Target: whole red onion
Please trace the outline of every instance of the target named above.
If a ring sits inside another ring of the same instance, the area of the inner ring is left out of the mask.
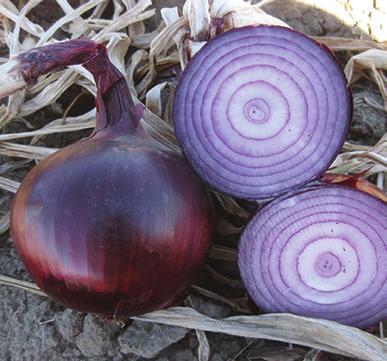
[[[16,70],[27,83],[32,83],[41,75],[71,65],[80,63],[93,74],[98,88],[97,99],[97,125],[92,135],[55,153],[36,166],[24,179],[13,203],[11,218],[11,232],[19,253],[33,279],[41,289],[63,305],[82,311],[113,317],[140,314],[171,305],[181,300],[192,280],[203,264],[210,245],[212,230],[212,205],[208,195],[194,173],[182,158],[150,138],[139,124],[142,113],[133,103],[124,77],[109,61],[105,47],[88,40],[73,40],[32,50],[19,56],[19,64]]]

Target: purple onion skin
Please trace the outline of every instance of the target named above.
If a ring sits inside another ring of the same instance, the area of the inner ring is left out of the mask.
[[[203,180],[216,189],[238,198],[261,201],[270,199],[303,186],[319,177],[329,166],[340,151],[349,129],[352,113],[352,97],[339,63],[329,49],[303,34],[281,26],[247,26],[228,31],[210,40],[193,58],[180,76],[175,95],[173,113],[176,136],[185,154],[195,170]]]
[[[370,326],[387,317],[387,269],[386,265],[387,253],[387,203],[367,193],[340,185],[322,185],[306,188],[280,197],[267,205],[253,217],[242,234],[238,254],[238,263],[243,281],[252,300],[265,312],[286,312],[313,317],[333,320],[341,323],[364,328]]]
[[[147,136],[135,118],[136,109],[131,101],[125,80],[121,81],[118,70],[110,65],[106,68],[107,55],[105,50],[97,47],[97,55],[93,54],[96,44],[90,41],[68,41],[60,44],[62,52],[49,47],[34,50],[44,58],[33,69],[40,68],[31,78],[56,69],[63,59],[70,65],[80,62],[92,72],[100,88],[97,98],[97,126],[94,134],[55,153],[38,164],[24,179],[13,202],[11,217],[11,232],[19,254],[33,279],[42,290],[54,299],[67,307],[108,317],[125,317],[152,311],[181,302],[191,282],[203,265],[210,246],[213,228],[213,210],[211,200],[198,178],[183,159]],[[21,67],[27,80],[31,75],[29,63],[23,62]],[[53,63],[47,67],[47,53]]]

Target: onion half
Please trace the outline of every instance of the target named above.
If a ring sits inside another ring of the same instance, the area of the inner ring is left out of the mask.
[[[387,206],[385,202],[364,192],[342,186],[329,185],[309,188],[281,197],[264,207],[251,221],[246,228],[241,238],[238,257],[239,266],[244,283],[252,299],[266,312],[290,312],[296,314],[334,320],[342,323],[360,327],[367,327],[387,317],[387,239],[386,235],[387,215]]]
[[[351,95],[346,83],[345,77],[334,55],[325,47],[306,36],[288,28],[277,26],[250,26],[231,30],[210,40],[194,57],[184,70],[179,80],[174,101],[174,124],[177,137],[187,157],[199,175],[214,188],[237,197],[254,200],[266,199],[286,192],[307,183],[323,173],[331,163],[343,145],[350,123],[352,106]]]

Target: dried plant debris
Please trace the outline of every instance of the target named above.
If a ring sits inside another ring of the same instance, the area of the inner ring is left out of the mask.
[[[344,70],[350,85],[353,83],[365,74],[369,75],[376,84],[384,100],[384,108],[387,112],[387,79],[384,72],[387,71],[387,50],[377,49],[372,48],[365,51],[352,57],[347,64]]]
[[[235,316],[220,320],[216,320],[203,315],[190,308],[176,307],[133,318],[149,322],[159,322],[168,325],[174,325],[207,331],[223,333],[251,338],[270,339],[299,344],[366,360],[384,360],[387,349],[386,343],[376,337],[354,328],[338,324],[331,321],[312,319],[286,314],[270,314],[258,316]],[[354,340],[358,345],[362,347],[353,347]]]
[[[159,10],[163,22],[155,24],[155,2],[151,0],[125,0],[51,1],[27,0],[19,1],[1,0],[0,5],[0,71],[7,76],[0,79],[0,96],[9,95],[7,100],[0,103],[0,194],[15,193],[25,169],[54,152],[69,140],[74,141],[84,136],[95,124],[95,108],[80,106],[75,112],[74,104],[82,103],[82,95],[77,101],[73,88],[81,89],[82,94],[95,94],[96,89],[91,76],[80,67],[66,69],[59,73],[43,77],[33,86],[26,89],[24,80],[14,76],[12,70],[17,62],[16,56],[27,49],[56,42],[68,38],[87,37],[106,44],[112,61],[125,76],[135,100],[146,105],[142,123],[152,136],[177,153],[181,154],[172,128],[171,106],[177,77],[195,53],[211,38],[224,31],[244,25],[273,24],[292,27],[316,35],[316,39],[340,54],[345,54],[345,71],[349,82],[357,87],[354,95],[356,120],[353,127],[355,137],[346,143],[331,167],[330,172],[352,175],[361,174],[383,187],[387,163],[386,115],[387,111],[387,44],[377,29],[371,26],[369,36],[360,36],[350,30],[363,22],[357,20],[355,1],[326,2],[326,9],[334,11],[336,18],[326,17],[319,26],[304,19],[318,18],[319,10],[323,5],[311,0],[299,1],[297,7],[293,1],[267,0],[253,5],[242,0],[168,1],[171,6]],[[325,351],[345,356],[341,360],[347,360],[351,357],[373,361],[383,361],[387,353],[387,342],[367,332],[328,321],[306,318],[284,314],[252,316],[245,295],[235,295],[244,291],[238,275],[234,273],[236,261],[236,240],[253,210],[250,205],[211,190],[219,211],[217,237],[204,272],[207,283],[193,286],[191,293],[218,305],[239,316],[227,317],[222,313],[206,316],[193,308],[203,309],[194,302],[187,307],[177,307],[137,317],[136,327],[128,327],[112,344],[108,331],[95,324],[88,317],[82,329],[82,317],[76,320],[76,332],[59,330],[81,350],[68,357],[108,357],[110,351],[88,341],[96,333],[100,340],[107,338],[102,347],[117,347],[124,354],[132,352],[136,347],[137,357],[144,357],[141,342],[132,344],[128,338],[132,333],[139,337],[151,331],[154,337],[169,327],[157,325],[154,332],[143,321],[196,330],[194,352],[199,360],[219,360],[219,354],[212,355],[211,331],[255,339],[277,340],[314,349],[274,345],[258,347],[259,341],[250,341],[236,350],[232,357],[236,360],[339,360],[337,355],[327,359]],[[17,279],[19,274],[14,274],[16,278],[0,275],[0,283],[40,295],[44,295],[35,284]],[[181,339],[188,333],[184,330],[170,333],[148,356],[153,357],[164,348]],[[3,238],[9,226],[9,201],[1,203],[0,234]],[[372,17],[387,16],[376,4],[371,13]],[[377,125],[369,120],[370,113],[361,108],[374,109]],[[370,122],[370,132],[356,131],[357,123],[366,128]],[[371,83],[381,96],[375,97],[369,88]],[[49,108],[51,116],[46,121],[41,121]],[[335,35],[327,36],[326,30],[330,25]],[[50,314],[49,323],[39,327],[48,327],[55,314]],[[34,302],[48,303],[38,296]],[[40,9],[47,4],[48,8],[40,15]],[[349,26],[343,27],[339,15]],[[307,14],[307,6],[314,8]]]

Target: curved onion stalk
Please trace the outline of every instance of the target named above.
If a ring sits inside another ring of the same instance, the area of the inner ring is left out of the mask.
[[[338,185],[325,185],[301,190],[292,194],[281,197],[264,207],[249,223],[241,238],[238,257],[238,261],[244,283],[251,297],[266,312],[286,312],[319,318],[324,318],[359,327],[367,327],[387,317],[387,285],[386,281],[387,237],[387,204],[378,198],[358,190]]]
[[[11,217],[11,232],[19,253],[33,279],[44,292],[66,306],[79,310],[114,317],[138,314],[165,307],[180,301],[195,275],[203,264],[210,245],[212,230],[212,207],[208,196],[197,177],[183,159],[149,137],[139,124],[143,109],[134,105],[124,77],[110,62],[104,46],[88,40],[74,40],[31,50],[17,58],[18,64],[14,71],[28,84],[33,84],[38,76],[75,64],[81,64],[92,73],[98,88],[96,129],[92,135],[53,154],[37,165],[24,179],[15,197]]]
[[[302,34],[281,26],[259,26],[234,29],[210,40],[194,57],[182,73],[176,91],[174,103],[174,122],[177,137],[187,157],[199,175],[214,188],[237,197],[254,200],[266,199],[304,185],[322,174],[329,166],[343,145],[350,124],[352,103],[344,75],[336,59],[329,50]]]

